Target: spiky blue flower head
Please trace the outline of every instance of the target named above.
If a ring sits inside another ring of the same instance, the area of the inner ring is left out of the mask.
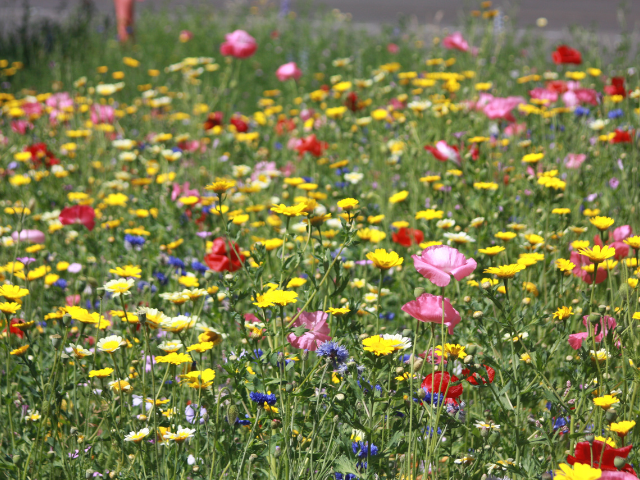
[[[336,364],[342,364],[346,362],[349,358],[349,352],[345,347],[340,345],[335,342],[324,342],[317,348],[316,353],[320,357],[325,357],[331,360]]]
[[[372,443],[370,446],[368,442],[358,441],[360,442],[352,442],[352,449],[357,458],[361,459],[365,458],[369,455],[370,456],[374,456],[378,454],[378,447]]]
[[[271,406],[276,404],[277,398],[275,394],[268,394],[257,392],[250,392],[250,399],[254,402],[261,406],[266,404]]]

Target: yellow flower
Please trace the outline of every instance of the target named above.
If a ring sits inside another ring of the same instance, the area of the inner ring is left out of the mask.
[[[614,224],[615,220],[609,217],[598,216],[589,219],[590,223],[600,230],[602,231],[606,230]]]
[[[237,183],[233,180],[221,179],[216,179],[216,181],[209,185],[204,188],[207,190],[213,191],[218,194],[221,194],[234,187]]]
[[[640,250],[640,236],[633,236],[623,240],[624,243],[628,245],[632,248],[636,250]]]
[[[572,211],[568,208],[554,208],[551,213],[554,214],[563,215],[568,214]]]
[[[279,213],[291,217],[299,216],[308,214],[304,211],[307,207],[306,203],[300,203],[293,206],[287,206],[283,204],[277,205],[273,205],[271,209],[274,213]]]
[[[296,292],[285,290],[274,289],[257,296],[257,301],[253,303],[261,308],[265,308],[276,305],[285,306],[291,303],[296,303],[298,295]]]
[[[0,303],[0,312],[4,313],[8,315],[12,315],[14,314],[21,309],[21,305],[19,303],[13,302],[2,302],[4,303]]]
[[[371,352],[378,356],[392,354],[396,349],[396,348],[401,342],[395,339],[386,339],[379,335],[374,335],[376,336],[369,337],[363,340],[362,343],[365,351]]]
[[[207,369],[202,371],[192,371],[182,376],[189,387],[194,388],[206,388],[212,384],[215,377],[215,371],[211,369]]]
[[[300,277],[296,277],[291,279],[286,286],[286,288],[296,288],[302,286],[307,283],[306,279]]]
[[[340,200],[337,204],[341,209],[346,211],[350,211],[357,207],[359,202],[355,199],[351,198],[345,198],[347,199]]]
[[[541,153],[531,153],[524,156],[523,155],[522,161],[526,163],[536,163],[543,159],[545,154]]]
[[[409,193],[407,190],[403,190],[389,197],[389,203],[394,204],[399,203],[403,201],[407,198]]]
[[[344,315],[350,312],[351,310],[347,307],[344,307],[340,308],[330,308],[325,312],[331,314],[335,316],[339,316]]]
[[[511,240],[517,236],[517,234],[513,232],[499,232],[494,235],[494,237],[504,241],[507,242]]]
[[[564,259],[560,259],[556,260],[556,266],[560,271],[564,272],[568,272],[572,271],[575,267],[576,265],[571,262],[570,260]]]
[[[600,407],[604,410],[608,410],[615,404],[619,403],[619,399],[614,396],[610,395],[603,395],[605,396],[595,398],[593,401],[595,405]]]
[[[375,252],[371,252],[367,253],[366,258],[372,261],[376,267],[382,270],[386,270],[403,264],[403,259],[396,252],[392,251],[388,252],[384,249],[376,249]]]
[[[117,275],[121,277],[126,277],[141,278],[141,269],[139,266],[127,265],[123,267],[117,267],[114,269],[110,269],[109,272],[113,274]],[[60,268],[57,269],[60,270]]]
[[[630,287],[635,289],[638,285],[639,281],[639,279],[635,278],[629,278],[628,280],[627,278],[627,283]],[[615,263],[617,263],[616,261]]]
[[[114,372],[113,368],[103,368],[105,369],[97,370],[91,370],[89,373],[89,377],[91,378],[95,377],[100,378],[105,378],[109,376]]]
[[[155,358],[157,363],[169,363],[175,365],[179,365],[183,363],[194,361],[191,356],[187,354],[172,352],[167,355],[163,356],[156,356]]]
[[[483,272],[495,275],[499,278],[506,279],[513,278],[517,273],[526,268],[526,266],[521,264],[512,264],[496,267],[490,267]]]
[[[125,207],[127,204],[128,198],[125,194],[119,193],[111,193],[102,201],[109,206],[120,206]]]
[[[580,254],[589,258],[592,262],[597,263],[601,263],[605,260],[614,256],[615,254],[615,248],[606,245],[602,247],[595,245],[593,249],[585,248],[579,250]]]
[[[532,245],[535,245],[544,243],[544,238],[538,235],[534,234],[527,234],[529,235],[525,235],[525,239]]]
[[[132,388],[130,384],[127,380],[123,379],[124,380],[116,380],[108,383],[109,388],[110,388],[116,392],[128,392],[132,390]]]
[[[426,210],[417,212],[415,216],[416,221],[417,220],[422,219],[426,220],[437,219],[442,219],[444,212],[439,210],[432,209],[428,209]]]
[[[29,344],[23,346],[13,350],[10,353],[10,355],[18,356],[22,356],[27,350],[29,348]]]
[[[0,285],[0,296],[4,296],[7,300],[14,301],[19,299],[30,294],[29,290],[15,285]]]
[[[572,468],[566,464],[559,464],[560,470],[556,470],[554,473],[554,478],[558,480],[596,480],[601,477],[602,473],[601,469],[593,468],[587,464],[575,463]]]
[[[200,287],[199,286],[199,282],[197,277],[193,276],[185,275],[186,276],[182,276],[178,279],[178,283],[188,288]]]
[[[528,364],[530,364],[532,361],[531,357],[528,353],[524,353],[520,355],[520,360]]]
[[[198,353],[202,353],[209,350],[213,348],[214,344],[213,342],[203,342],[201,343],[195,344],[188,347],[187,350],[188,352],[193,351],[197,351]]]
[[[494,246],[486,248],[482,249],[479,249],[478,252],[489,256],[494,256],[505,250],[506,249],[502,246]]]
[[[611,431],[618,434],[619,437],[624,438],[630,430],[635,427],[636,423],[635,421],[623,421],[616,423],[611,423],[610,428]]]
[[[553,318],[556,318],[562,321],[568,318],[572,315],[574,314],[572,307],[561,306],[553,315]]]

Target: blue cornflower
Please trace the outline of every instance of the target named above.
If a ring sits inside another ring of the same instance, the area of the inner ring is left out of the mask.
[[[331,360],[334,364],[344,364],[349,358],[349,352],[345,347],[340,345],[335,342],[325,342],[317,348],[316,353],[319,357],[326,357]]]
[[[67,287],[67,281],[64,279],[61,278],[52,284],[52,285],[61,289],[62,290],[66,289]]]
[[[195,271],[199,273],[204,273],[208,270],[207,266],[199,262],[194,260],[191,265],[191,268]]]
[[[275,394],[266,394],[258,392],[250,392],[250,399],[254,402],[261,406],[266,404],[271,406],[276,404],[277,398]]]
[[[170,256],[168,262],[168,264],[177,268],[183,269],[186,267],[185,266],[184,262],[180,259],[176,257]]]
[[[585,107],[578,106],[574,111],[575,115],[580,117],[583,116],[588,116],[590,113],[590,109]]]
[[[621,109],[613,109],[615,110],[611,110],[608,114],[608,117],[611,119],[616,119],[621,117],[624,115],[624,111]]]
[[[129,244],[131,246],[141,246],[145,244],[145,237],[127,234],[124,237],[125,244]]]
[[[566,418],[562,417],[559,417],[554,421],[553,426],[553,430],[562,429],[562,428],[567,426],[568,422]]]
[[[253,352],[256,358],[260,358],[264,353],[262,350],[258,348],[259,349],[254,350]]]
[[[369,455],[370,456],[374,456],[378,454],[378,447],[372,443],[370,446],[368,442],[358,441],[360,442],[352,442],[352,448],[353,452],[356,456],[356,457],[360,459],[365,458]]]
[[[356,480],[359,478],[354,474],[350,473],[345,476],[342,473],[336,472],[334,474],[336,480]]]
[[[160,272],[156,272],[152,275],[157,278],[159,283],[162,285],[166,285],[167,284],[169,279],[167,277],[164,273]]]

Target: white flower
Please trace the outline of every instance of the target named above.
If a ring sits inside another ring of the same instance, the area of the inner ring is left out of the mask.
[[[408,106],[410,109],[416,112],[421,112],[428,109],[431,105],[432,105],[430,101],[426,100],[428,101],[414,101],[409,103]]]
[[[124,82],[119,82],[115,84],[101,84],[96,86],[96,93],[103,96],[107,96],[111,95],[116,92],[123,89],[125,85]]]
[[[454,244],[461,244],[472,243],[476,240],[464,232],[459,232],[457,233],[444,233],[444,237],[448,239],[448,245]]]
[[[92,352],[86,349],[80,345],[69,344],[67,351],[69,353],[73,356],[77,358],[84,358],[84,357],[92,355]]]
[[[173,433],[174,432],[166,432],[162,438],[169,441],[175,441],[173,442],[181,443],[193,437],[196,430],[194,429],[184,428],[181,426],[179,426],[177,432]]]
[[[411,339],[407,337],[404,337],[400,334],[384,334],[380,337],[387,340],[394,340],[398,342],[394,347],[395,350],[405,350],[411,347],[412,345]]]
[[[456,224],[455,220],[451,219],[441,219],[443,220],[439,220],[436,224],[437,227],[440,228],[446,229],[451,228]]]
[[[100,351],[104,351],[110,353],[112,353],[120,348],[120,346],[128,344],[122,340],[124,339],[120,336],[115,335],[111,335],[100,339],[97,345],[97,349]]]
[[[184,346],[180,340],[173,340],[169,341],[164,341],[157,347],[167,353],[177,352],[179,350]]]
[[[344,175],[344,180],[354,185],[358,184],[364,177],[364,174],[360,172],[351,172]]]
[[[145,437],[149,435],[149,428],[145,427],[137,432],[131,432],[127,435],[126,435],[124,440],[133,442],[138,443],[144,439]]]
[[[123,295],[131,295],[130,288],[134,286],[135,282],[133,278],[124,279],[122,278],[111,280],[104,285],[104,290],[111,293],[114,298]]]
[[[112,142],[112,144],[116,149],[123,150],[130,150],[134,148],[136,144],[136,142],[132,140],[128,139],[117,139]]]
[[[589,128],[596,131],[601,130],[609,123],[609,119],[604,120],[600,119],[597,119],[589,123]]]

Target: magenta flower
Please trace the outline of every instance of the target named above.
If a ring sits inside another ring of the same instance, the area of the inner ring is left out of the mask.
[[[595,339],[596,343],[600,343],[606,334],[617,326],[616,320],[610,316],[604,316],[599,320],[601,321],[594,326]],[[583,341],[590,337],[589,331],[569,335],[568,342],[574,350],[578,350],[582,345]],[[589,328],[588,316],[583,316],[583,323],[585,327]]]
[[[250,57],[254,54],[257,49],[257,41],[249,34],[243,30],[237,30],[233,32],[225,35],[225,42],[221,45],[220,50],[221,54],[225,56],[232,56],[239,59],[242,59]]]
[[[468,259],[456,249],[445,245],[438,245],[429,247],[423,250],[421,255],[412,255],[415,267],[418,272],[437,286],[444,287],[450,283],[450,276],[455,277],[457,281],[465,278],[473,272],[477,266],[476,261],[472,258]]]
[[[301,313],[292,326],[295,327],[304,327],[309,330],[299,337],[292,333],[288,335],[288,340],[294,348],[316,351],[319,345],[333,338],[329,336],[330,330],[326,322],[329,315],[321,310],[316,312],[307,312]]]
[[[447,49],[454,49],[466,52],[469,50],[469,44],[464,38],[461,32],[457,31],[448,36],[444,38],[443,42],[443,46]]]
[[[45,235],[42,231],[38,230],[23,230],[19,232],[14,231],[11,236],[14,241],[16,241],[19,239],[20,242],[28,242],[37,244],[41,244],[45,243]]]
[[[298,80],[302,74],[302,71],[300,70],[295,62],[290,62],[280,66],[276,71],[276,75],[279,81],[294,80]]]
[[[442,313],[443,297],[434,295],[427,293],[423,293],[420,297],[404,305],[402,310],[418,320],[422,322],[430,322],[442,324],[443,317]],[[444,323],[448,328],[449,334],[453,334],[454,328],[461,320],[460,314],[452,306],[448,298],[444,298]]]
[[[570,153],[564,158],[564,163],[567,168],[574,169],[578,169],[587,158],[585,154],[580,154]]]

